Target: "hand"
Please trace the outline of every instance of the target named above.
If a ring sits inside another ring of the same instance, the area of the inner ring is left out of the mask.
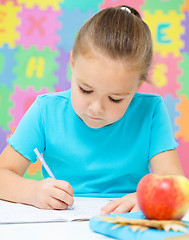
[[[115,200],[109,203],[105,206],[101,208],[101,215],[112,213],[120,213],[131,212],[135,212],[140,210],[138,204],[137,205],[137,200],[136,193],[132,193],[120,198]]]
[[[67,208],[68,206],[72,206],[74,202],[73,195],[73,190],[71,186],[68,182],[61,180],[57,180],[52,178],[49,178],[36,182],[37,186],[35,184],[34,191],[33,197],[34,195],[34,197],[32,205],[33,205],[39,208],[46,209],[59,209],[63,210]]]

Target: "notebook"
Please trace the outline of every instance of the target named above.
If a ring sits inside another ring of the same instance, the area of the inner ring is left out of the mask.
[[[29,205],[14,203],[9,202],[0,200],[0,224],[26,223],[49,222],[62,222],[66,221],[89,220],[92,216],[96,216],[100,214],[101,207],[107,204],[112,199],[102,198],[92,198],[78,197],[74,197],[74,204],[72,208],[68,207],[68,209],[64,210],[46,210],[37,208]]]

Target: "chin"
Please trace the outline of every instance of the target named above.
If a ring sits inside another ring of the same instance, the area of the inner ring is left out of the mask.
[[[87,126],[94,129],[98,129],[108,125],[110,125],[104,121],[95,121],[87,119],[82,119]]]
[[[110,123],[105,120],[96,121],[84,116],[81,115],[79,116],[82,121],[89,127],[94,129],[98,129],[106,126],[111,124],[113,123]]]
[[[97,123],[91,123],[85,122],[85,124],[89,127],[94,129],[98,129],[103,127],[107,125],[105,125]]]

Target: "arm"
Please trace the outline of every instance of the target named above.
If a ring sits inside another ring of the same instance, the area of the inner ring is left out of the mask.
[[[22,177],[29,166],[31,162],[19,153],[13,149],[10,145],[8,145],[4,150],[0,156],[0,199],[15,202],[23,203],[36,206],[36,207],[48,209],[65,209],[69,205],[71,206],[73,203],[73,190],[69,183],[59,180],[49,178],[41,181],[38,181],[30,179],[26,179]]]
[[[150,162],[152,171],[153,173],[161,175],[170,175],[174,174],[179,175],[184,175],[180,162],[176,149],[172,150],[171,150],[160,153],[151,158]]]
[[[170,150],[158,154],[151,158],[150,162],[151,164],[152,173],[158,174],[161,175],[184,175],[179,159],[178,155],[176,150]],[[116,213],[121,213],[131,211],[131,212],[140,210],[138,206],[137,201],[136,193],[132,193],[113,201],[109,203],[101,209],[101,214]]]

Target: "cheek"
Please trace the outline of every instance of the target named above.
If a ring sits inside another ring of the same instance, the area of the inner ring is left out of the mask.
[[[74,89],[72,92],[71,99],[72,104],[73,108],[77,114],[81,113],[86,107],[86,101],[83,100],[83,96],[82,95],[79,91]]]
[[[110,109],[109,113],[108,113],[109,115],[109,119],[111,119],[115,121],[119,120],[125,113],[129,104],[129,101],[128,103],[118,106],[120,104],[114,104],[116,105],[111,108]]]
[[[125,112],[125,108],[116,108],[113,110],[112,108],[111,114],[112,118],[116,119],[117,120],[121,118],[124,114]]]

